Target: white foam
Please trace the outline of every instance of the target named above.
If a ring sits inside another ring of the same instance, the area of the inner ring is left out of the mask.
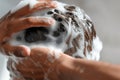
[[[29,5],[29,6],[31,10],[34,6],[35,5],[39,2],[36,0],[22,0],[18,5],[11,10],[11,13],[13,13],[28,5]]]
[[[61,2],[57,2],[56,0],[57,6],[57,8],[55,8],[63,12],[64,14],[66,12],[65,8],[62,6],[68,5],[66,4]]]
[[[72,40],[78,36],[79,34],[80,36],[80,41],[79,39],[80,48],[77,48],[77,52],[76,52],[71,56],[80,56],[87,59],[95,60],[99,60],[100,56],[99,54],[102,48],[102,44],[98,37],[94,38],[93,42],[92,51],[90,52],[86,51],[86,57],[84,54],[84,43],[88,44],[86,43],[88,42],[85,42],[84,32],[83,27],[86,28],[88,27],[90,30],[91,32],[91,26],[93,25],[89,25],[89,27],[86,22],[86,18],[87,19],[91,21],[90,17],[81,9],[78,7],[75,9],[77,10],[72,12],[77,16],[79,25],[79,28],[76,28],[75,24],[71,24],[72,20],[73,19],[69,18],[68,21],[65,21],[61,22],[67,29],[67,34],[65,35],[60,35],[63,37],[61,37],[62,42],[59,44],[56,43],[57,38],[53,37],[52,34],[53,34],[52,32],[57,29],[58,24],[57,22],[53,25],[52,26],[50,29],[50,33],[47,35],[46,36],[50,38],[52,41],[45,42],[31,43],[30,44],[25,42],[25,41],[23,38],[22,41],[18,41],[14,38],[19,35],[14,35],[10,42],[13,45],[25,45],[29,47],[29,48],[42,47],[47,47],[51,49],[52,50],[56,50],[54,49],[58,50],[58,49],[63,52],[72,47],[74,47],[72,43]],[[64,7],[64,6],[68,5],[67,6],[69,5],[59,2],[55,2],[59,5],[58,6],[56,9],[57,9],[63,13],[66,13],[67,12]],[[39,16],[37,17],[42,16],[51,17],[51,15],[43,14],[44,13],[45,13],[50,10],[45,10],[45,11],[32,14],[32,16]],[[70,42],[67,46],[66,41],[71,34]],[[54,52],[57,54],[53,55],[57,58],[59,58],[59,54],[58,53],[60,52]],[[17,34],[19,34],[23,35],[24,33],[24,31],[21,32]],[[52,12],[54,9],[51,9]],[[52,59],[50,59],[51,61],[52,63]],[[83,18],[86,17],[85,19]]]
[[[61,49],[56,48],[52,47],[48,47],[51,48],[49,49],[53,51],[53,56],[54,54],[55,59],[59,59],[59,57],[60,57],[62,52]]]
[[[78,7],[77,6],[77,10],[72,12],[77,16],[78,20],[79,26],[79,29],[78,27],[77,29],[75,24],[72,24],[72,19],[70,18],[66,20],[68,21],[63,21],[61,22],[65,27],[67,30],[66,34],[60,35],[61,36],[57,38],[53,36],[51,35],[53,35],[53,31],[57,30],[58,23],[57,20],[53,26],[52,24],[52,27],[48,30],[50,30],[49,34],[46,34],[46,37],[50,38],[52,40],[48,41],[42,41],[44,42],[40,41],[35,43],[28,43],[23,39],[24,37],[24,31],[18,32],[18,33],[13,35],[11,40],[10,41],[11,44],[16,46],[17,45],[24,45],[30,48],[30,49],[35,48],[42,47],[49,48],[49,52],[47,58],[49,62],[54,63],[55,60],[60,58],[61,54],[62,53],[71,48],[74,47],[73,42],[72,44],[73,39],[75,39],[79,34],[80,36],[80,41],[79,39],[78,44],[80,44],[80,48],[76,47],[77,51],[78,52],[76,52],[72,55],[73,57],[78,56],[79,56],[86,59],[91,60],[99,60],[100,58],[100,52],[102,48],[102,43],[99,39],[98,37],[94,37],[93,41],[92,42],[92,50],[90,53],[86,48],[86,56],[84,53],[85,43],[86,43],[87,46],[88,44],[87,40],[86,42],[85,42],[84,29],[82,28],[89,28],[91,33],[92,29],[91,31],[92,24],[88,25],[86,22],[87,19],[91,21],[90,17],[81,9]],[[33,7],[37,2],[36,0],[25,0],[26,1],[22,1],[16,8],[11,11],[14,12],[28,4],[32,6],[29,8],[33,8]],[[34,16],[40,18],[41,16],[48,18],[52,16],[50,15],[44,14],[46,13],[50,10],[48,9],[43,11],[41,12],[43,13],[39,12],[35,13],[30,16]],[[66,4],[58,2],[55,2],[59,5],[58,6],[56,9],[57,9],[63,13],[65,13],[67,12],[64,7],[64,6],[68,4]],[[35,66],[39,66],[43,69],[45,68],[38,62],[34,62],[31,58],[31,62],[33,62]],[[44,76],[44,80],[50,80],[48,79],[49,71],[48,72],[46,71]],[[16,59],[13,55],[13,60],[17,63],[21,61],[21,59]],[[21,36],[22,37],[21,41],[17,41],[16,38],[17,36]],[[71,38],[69,39],[70,43],[68,44],[66,44],[66,40],[68,40],[68,39],[71,34]],[[59,38],[63,41],[59,44],[56,43]],[[80,71],[80,73],[84,73],[85,69],[83,67]],[[49,9],[52,11],[55,9],[51,9]],[[32,2],[32,1],[33,1],[33,5]],[[24,58],[27,59],[29,58]],[[66,19],[66,16],[65,17]]]
[[[101,41],[100,40],[98,36],[93,40],[93,47],[92,45],[93,50],[90,52],[92,55],[92,60],[97,60],[97,62],[100,58],[100,53],[102,49],[102,45],[103,46]]]

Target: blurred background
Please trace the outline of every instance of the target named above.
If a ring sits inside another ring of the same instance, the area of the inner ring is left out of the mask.
[[[101,59],[99,60],[103,61],[116,64],[120,64],[120,4],[119,6],[120,0],[57,0],[60,1],[65,2],[70,4],[74,4],[81,7],[81,8],[85,10],[86,13],[90,16],[93,21],[98,35],[102,41],[103,43],[103,49],[101,53]],[[17,4],[20,0],[0,0],[0,17],[1,17]],[[6,68],[2,66],[5,66],[5,58],[2,56],[0,56],[0,77],[3,73],[1,75],[2,70],[5,70],[2,68]],[[0,80],[2,80],[1,78]]]

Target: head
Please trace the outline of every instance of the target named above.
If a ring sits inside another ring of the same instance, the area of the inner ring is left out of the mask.
[[[30,48],[37,47],[41,46],[52,47],[60,49],[65,53],[71,56],[79,58],[85,58],[94,60],[98,60],[99,58],[99,54],[101,50],[102,46],[100,41],[96,34],[96,32],[94,28],[94,26],[91,20],[88,16],[83,10],[76,6],[72,5],[72,6],[70,5],[58,2],[57,1],[58,6],[57,8],[43,11],[41,14],[41,12],[37,12],[29,16],[42,16],[49,17],[54,19],[56,23],[52,26],[48,28],[42,27],[36,27],[27,29],[18,33],[14,35],[12,41],[11,39],[11,44],[18,45],[23,44],[30,47]]]

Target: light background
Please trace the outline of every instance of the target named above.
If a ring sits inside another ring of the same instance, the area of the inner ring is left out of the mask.
[[[63,1],[68,3],[70,4],[74,4],[79,6],[83,9],[84,9],[87,14],[91,17],[95,25],[96,30],[98,35],[102,41],[103,43],[103,49],[101,53],[101,61],[103,61],[116,64],[120,64],[120,7],[119,2],[120,4],[120,0],[60,0],[58,1]],[[0,17],[2,16],[18,3],[21,0],[0,0]],[[2,72],[4,71],[4,67],[2,66],[5,66],[5,58],[2,56],[0,56],[0,76],[0,80],[2,80],[1,78],[2,78],[1,76],[3,75],[5,77]],[[8,80],[6,79],[4,78],[4,80]]]

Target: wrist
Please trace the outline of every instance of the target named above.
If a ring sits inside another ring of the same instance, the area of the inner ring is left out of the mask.
[[[56,69],[59,79],[62,80],[71,80],[73,77],[74,76],[73,73],[74,60],[76,60],[74,58],[64,54],[62,54],[59,60],[59,63],[57,65],[57,71]],[[73,80],[74,80],[74,79],[73,78]]]

